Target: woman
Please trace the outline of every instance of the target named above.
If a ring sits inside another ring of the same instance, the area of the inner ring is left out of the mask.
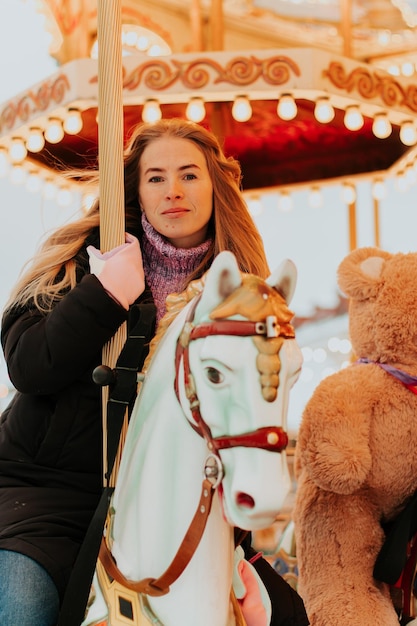
[[[129,308],[136,300],[156,302],[158,321],[165,313],[165,298],[169,293],[181,291],[189,282],[203,274],[220,251],[228,249],[234,253],[241,269],[267,278],[269,271],[261,239],[248,212],[240,192],[240,166],[234,159],[225,157],[215,137],[199,125],[179,120],[163,120],[155,124],[137,127],[125,152],[126,243],[103,255],[99,251],[99,203],[85,217],[61,228],[46,240],[38,255],[16,286],[7,304],[2,322],[1,340],[11,380],[18,392],[0,418],[0,623],[4,626],[54,626],[74,561],[101,493],[101,423],[100,390],[92,381],[92,371],[101,361],[102,348],[127,318]]]

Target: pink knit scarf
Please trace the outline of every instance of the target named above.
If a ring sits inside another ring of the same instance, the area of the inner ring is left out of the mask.
[[[199,264],[210,247],[213,240],[209,239],[198,246],[186,249],[175,247],[156,231],[148,221],[142,211],[143,234],[141,243],[144,269],[147,282],[151,290],[154,301],[157,308],[157,322],[161,319],[166,311],[165,302],[168,295],[182,290],[188,276]]]

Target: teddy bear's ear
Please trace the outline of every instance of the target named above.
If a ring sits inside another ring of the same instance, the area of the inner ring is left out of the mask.
[[[337,270],[338,284],[342,292],[348,297],[360,300],[367,299],[376,295],[380,288],[382,271],[386,261],[392,257],[392,254],[378,248],[370,247],[356,249],[344,258]]]

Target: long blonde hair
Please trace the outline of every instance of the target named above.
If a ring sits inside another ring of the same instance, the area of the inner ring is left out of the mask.
[[[164,136],[187,139],[194,142],[204,154],[213,187],[213,212],[209,227],[210,233],[213,237],[213,243],[201,263],[189,277],[188,281],[198,278],[207,270],[215,256],[223,250],[229,250],[235,254],[240,270],[266,278],[270,273],[261,237],[250,215],[240,190],[241,178],[241,168],[239,162],[232,157],[225,156],[215,136],[199,124],[176,119],[164,119],[152,124],[141,124],[134,129],[124,153],[124,184],[126,231],[139,236],[142,231],[138,193],[140,160],[144,150],[150,142]],[[99,226],[99,200],[85,216],[58,229],[47,238],[15,286],[5,307],[16,305],[24,306],[31,302],[41,311],[46,312],[70,289],[76,285],[79,261],[77,257],[87,238],[98,238]],[[97,179],[97,172],[87,172],[82,173],[85,180]]]

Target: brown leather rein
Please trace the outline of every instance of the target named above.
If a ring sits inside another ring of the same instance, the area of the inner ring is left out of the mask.
[[[101,543],[99,557],[107,573],[118,582],[130,590],[152,596],[160,596],[168,593],[172,583],[179,578],[190,561],[202,537],[211,508],[214,492],[223,479],[223,470],[219,450],[238,446],[259,448],[275,452],[282,452],[288,444],[288,434],[280,427],[265,427],[243,434],[213,438],[209,427],[201,415],[200,404],[194,384],[189,361],[189,345],[191,341],[215,335],[256,336],[294,338],[295,334],[292,325],[287,323],[279,325],[275,316],[268,317],[265,322],[254,322],[243,320],[220,320],[193,325],[192,321],[199,298],[198,296],[190,309],[182,331],[178,339],[175,358],[176,376],[174,385],[176,394],[179,402],[179,378],[180,364],[182,359],[184,372],[184,384],[190,410],[195,423],[189,422],[195,431],[204,438],[211,453],[206,459],[200,500],[193,518],[181,544],[170,565],[159,578],[145,578],[139,581],[133,581],[126,578],[118,568],[104,536]]]

